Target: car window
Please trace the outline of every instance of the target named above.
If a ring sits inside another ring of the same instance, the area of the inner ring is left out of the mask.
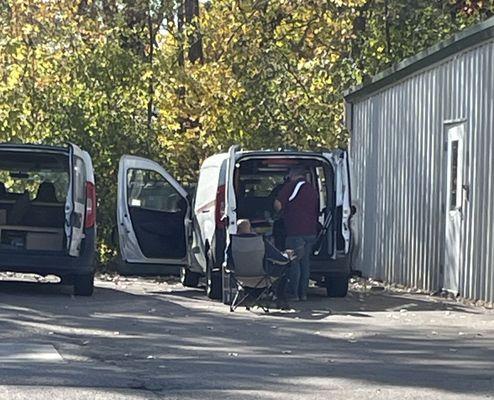
[[[178,192],[165,178],[156,171],[137,169],[129,169],[127,175],[127,188],[128,206],[130,207],[167,212],[176,212],[184,208],[183,204],[184,200]]]
[[[200,172],[199,180],[196,191],[196,198],[195,202],[196,206],[196,209],[210,202],[215,200],[217,191],[218,178],[219,172],[218,168],[214,167],[210,167],[206,168],[203,168]]]
[[[85,203],[86,197],[86,184],[85,186],[86,178],[86,172],[84,163],[82,159],[76,157],[74,161],[74,177],[73,175],[74,181],[74,201],[81,203]]]
[[[240,184],[241,192],[244,196],[249,197],[269,197],[276,188],[284,183],[284,174],[271,175],[240,175]]]
[[[58,202],[63,202],[67,194],[69,182],[69,175],[67,171],[40,170],[34,171],[12,171],[0,170],[0,180],[5,188],[6,192],[6,197],[20,195],[27,191],[31,200],[35,199],[38,193],[40,185],[43,183],[50,183],[54,185],[56,198]]]

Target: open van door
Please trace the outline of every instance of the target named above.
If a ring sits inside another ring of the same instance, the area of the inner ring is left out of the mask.
[[[237,230],[236,217],[236,199],[234,181],[234,174],[236,162],[236,154],[239,149],[239,145],[232,145],[228,152],[228,158],[226,167],[225,188],[225,213],[224,217],[227,223],[226,247],[228,247],[230,234],[236,234]]]
[[[117,220],[119,237],[120,250],[123,261],[130,263],[142,264],[187,265],[190,229],[190,206],[186,192],[170,174],[158,164],[150,160],[125,154],[120,160],[118,178]]]
[[[345,243],[344,246],[344,253],[348,254],[350,250],[351,235],[349,223],[351,215],[350,174],[348,154],[346,150],[336,150],[328,153],[324,153],[324,155],[331,163],[334,169],[336,202],[336,208],[341,207],[341,213],[339,216],[341,219],[341,235]]]
[[[84,160],[86,156],[84,151],[74,144],[69,144],[69,188],[65,206],[65,231],[67,239],[67,250],[70,256],[76,257],[79,256],[82,242],[84,238],[84,224],[86,208],[86,168]]]

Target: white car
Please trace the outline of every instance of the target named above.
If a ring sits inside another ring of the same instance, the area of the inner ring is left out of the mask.
[[[206,289],[208,297],[218,299],[222,296],[222,267],[230,235],[236,233],[237,219],[248,218],[257,232],[272,235],[279,246],[283,246],[283,234],[276,230],[277,218],[273,205],[277,191],[281,187],[288,172],[293,166],[304,166],[308,172],[307,178],[319,192],[320,232],[311,260],[311,279],[326,287],[329,296],[340,297],[346,296],[351,269],[350,260],[352,237],[349,223],[352,213],[350,194],[349,161],[346,151],[340,149],[321,153],[292,151],[240,151],[237,146],[232,146],[228,153],[217,154],[205,160],[201,167],[194,200],[190,199],[187,193],[165,169],[153,161],[133,156],[123,156],[120,162],[117,216],[121,257],[126,265],[136,265],[136,274],[157,265],[180,266],[182,283],[186,286],[196,287],[202,277],[206,277]]]

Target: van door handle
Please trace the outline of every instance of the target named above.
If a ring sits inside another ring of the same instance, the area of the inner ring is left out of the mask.
[[[210,212],[209,208],[208,210],[204,210],[200,212],[204,214],[206,213],[209,213]]]

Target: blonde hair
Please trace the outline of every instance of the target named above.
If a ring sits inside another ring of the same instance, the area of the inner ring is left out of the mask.
[[[237,232],[238,234],[242,234],[251,233],[252,231],[252,229],[250,221],[247,219],[241,219],[237,221]]]

